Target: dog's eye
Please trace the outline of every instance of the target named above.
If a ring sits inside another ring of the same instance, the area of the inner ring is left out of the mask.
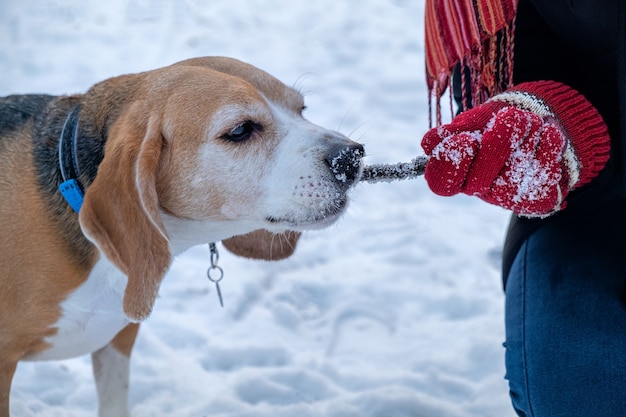
[[[251,121],[247,121],[239,125],[238,125],[227,133],[222,136],[225,140],[233,142],[242,142],[246,140],[256,131],[261,131],[261,125],[257,123]]]

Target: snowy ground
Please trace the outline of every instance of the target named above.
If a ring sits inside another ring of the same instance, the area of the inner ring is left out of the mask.
[[[226,274],[222,287],[226,308],[220,308],[214,288],[207,280],[208,248],[196,247],[178,259],[164,283],[154,314],[142,327],[133,355],[131,374],[131,405],[134,416],[307,417],[511,417],[503,364],[503,301],[499,273],[501,246],[508,213],[468,197],[441,198],[430,194],[422,178],[404,183],[359,185],[352,194],[352,205],[339,223],[326,230],[305,234],[294,257],[278,263],[255,262],[234,257],[222,249],[220,263]],[[114,75],[156,68],[193,56],[228,55],[257,65],[306,93],[309,120],[340,131],[365,144],[369,163],[407,161],[421,152],[418,141],[427,128],[427,100],[423,76],[423,1],[259,0],[108,0],[100,2],[48,0],[0,0],[0,94],[39,92],[61,94],[85,91],[94,82]],[[60,362],[19,364],[12,393],[13,416],[94,416],[97,410],[89,357]]]

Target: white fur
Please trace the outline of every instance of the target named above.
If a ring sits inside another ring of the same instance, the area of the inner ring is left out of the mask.
[[[270,166],[268,174],[264,179],[263,186],[267,190],[261,203],[266,215],[278,221],[265,225],[269,230],[282,231],[286,229],[307,230],[322,228],[327,226],[337,219],[340,210],[336,211],[337,203],[345,204],[345,193],[340,190],[335,178],[324,159],[330,141],[337,139],[348,140],[344,136],[316,125],[300,116],[274,105],[270,105],[275,120],[286,134],[280,141],[274,152],[274,161]]]
[[[108,345],[92,354],[92,360],[99,401],[99,417],[130,417],[128,402],[129,380],[129,357],[116,350],[113,346]]]
[[[50,348],[30,357],[24,358],[28,360],[50,360],[65,359],[90,353],[101,348],[110,342],[116,334],[129,323],[123,312],[122,304],[127,278],[103,256],[92,269],[87,280],[79,287],[61,304],[62,316],[53,327],[57,329],[57,333],[45,340],[52,346]]]

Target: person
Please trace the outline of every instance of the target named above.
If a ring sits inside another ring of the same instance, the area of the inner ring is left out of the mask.
[[[460,112],[444,125],[437,110],[437,126],[428,131],[421,142],[428,159],[424,176],[433,192],[446,196],[465,193],[513,211],[504,246],[502,268],[505,295],[506,371],[512,403],[518,417],[612,417],[626,414],[626,250],[626,2],[619,0],[538,0],[500,1],[426,0],[426,32],[427,80],[439,110],[443,93],[451,82]]]

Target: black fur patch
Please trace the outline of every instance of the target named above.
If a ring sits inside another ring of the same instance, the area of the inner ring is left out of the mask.
[[[34,118],[35,115],[42,113],[47,104],[56,97],[49,95],[12,95],[5,97],[0,97],[0,138],[5,137],[9,132],[14,131],[22,127],[25,123]]]
[[[40,114],[35,117],[33,132],[34,163],[37,168],[40,184],[44,192],[52,196],[55,203],[59,196],[58,185],[63,181],[60,170],[58,148],[59,140],[65,121],[72,110],[81,104],[82,95],[57,98],[53,105],[49,106]],[[104,156],[104,147],[106,139],[102,131],[95,133],[93,128],[88,121],[79,114],[78,127],[78,133],[75,152],[80,168],[80,182],[86,187],[92,183],[97,173],[98,167]],[[64,210],[68,204],[61,198],[63,204],[59,204]]]
[[[88,266],[91,261],[92,246],[84,236],[77,220],[77,215],[65,200],[58,189],[59,185],[63,182],[59,164],[58,144],[65,121],[73,108],[81,105],[83,95],[56,97],[41,109],[39,113],[33,115],[32,141],[33,145],[33,163],[36,168],[40,190],[50,210],[50,214],[58,225],[59,230],[65,237],[80,262]],[[79,115],[79,127],[76,148],[76,153],[80,161],[81,173],[80,180],[86,189],[96,176],[98,167],[103,158],[103,151],[106,137],[92,133],[92,127],[87,120],[81,120]]]

